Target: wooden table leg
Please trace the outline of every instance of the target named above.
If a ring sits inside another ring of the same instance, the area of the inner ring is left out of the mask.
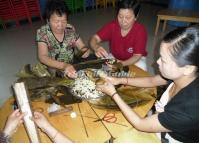
[[[158,17],[155,30],[155,37],[157,35],[159,27],[160,21],[159,15]]]
[[[167,20],[164,20],[162,32],[164,32],[166,28]]]

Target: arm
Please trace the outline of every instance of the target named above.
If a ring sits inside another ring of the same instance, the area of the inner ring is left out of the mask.
[[[153,87],[157,86],[166,85],[167,83],[168,82],[159,75],[154,75],[156,76],[147,77],[143,77],[127,78],[121,78],[107,77],[107,80],[113,84],[114,85],[122,84],[124,85],[128,85],[140,87]]]
[[[117,60],[119,61],[117,62],[121,62],[123,66],[126,66],[134,64],[139,61],[142,56],[141,54],[134,54],[132,57],[124,61]]]
[[[63,70],[67,67],[67,64],[66,63],[57,61],[53,59],[48,56],[48,48],[46,44],[47,43],[42,42],[38,42],[38,57],[41,63],[42,63],[50,67],[58,69]]]
[[[48,54],[48,49],[47,45],[43,42],[38,42],[38,57],[41,63],[42,63],[50,67],[58,69],[63,70],[65,71],[65,75],[66,73],[69,77],[73,77],[77,76],[75,74],[76,72],[74,68],[71,64],[63,63],[65,62],[60,62],[49,57]]]
[[[76,47],[79,49],[81,52],[83,52],[84,54],[82,55],[82,58],[85,58],[89,56],[90,52],[89,48],[85,46],[85,44],[83,42],[81,38],[78,38],[78,40],[75,42]],[[85,52],[85,53],[84,52]]]
[[[162,126],[159,121],[158,118],[158,114],[155,114],[151,116],[144,118],[139,117],[126,103],[122,100],[118,94],[115,94],[113,98],[116,103],[119,107],[129,122],[137,129],[141,131],[148,132],[168,132],[169,130]]]
[[[90,45],[93,50],[94,50],[97,57],[107,57],[108,55],[107,51],[101,46],[99,45],[101,41],[100,37],[98,35],[94,35],[94,37],[93,35],[90,41]]]
[[[137,129],[141,131],[150,132],[168,132],[169,130],[163,127],[160,123],[158,119],[158,114],[153,115],[149,117],[143,118],[139,117],[128,105],[124,102],[116,92],[116,90],[113,85],[109,82],[108,81],[103,84],[97,84],[97,89],[105,93],[110,96],[112,96],[112,98],[116,103],[123,113],[124,115],[131,124]],[[115,93],[117,94],[114,94]]]
[[[34,120],[38,127],[42,129],[42,131],[46,133],[51,139],[54,143],[72,143],[72,141],[68,138],[62,134],[50,124],[44,115],[38,112],[34,112]]]
[[[54,143],[72,143],[72,141],[68,138],[62,134],[56,129],[51,125],[49,124],[43,131],[49,136]]]

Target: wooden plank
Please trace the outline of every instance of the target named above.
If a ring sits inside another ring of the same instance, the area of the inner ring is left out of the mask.
[[[24,117],[24,122],[26,129],[26,130],[31,141],[31,143],[40,143],[40,137],[39,139],[37,128],[35,124],[31,119],[33,116],[32,111],[29,100],[27,94],[28,94],[24,84],[23,82],[19,83],[15,83],[13,87],[15,92],[16,97],[18,105],[21,111],[22,112],[26,114]]]

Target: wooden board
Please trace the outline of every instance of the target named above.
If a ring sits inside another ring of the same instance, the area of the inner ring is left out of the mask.
[[[29,100],[27,95],[27,91],[23,82],[19,83],[15,83],[13,87],[15,92],[18,105],[21,111],[22,112],[26,114],[24,118],[24,121],[27,133],[28,133],[29,138],[31,142],[32,143],[40,143],[40,137],[39,139],[37,128],[35,124],[31,119],[33,116],[32,111]]]

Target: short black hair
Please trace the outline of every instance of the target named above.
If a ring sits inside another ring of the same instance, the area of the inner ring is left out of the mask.
[[[192,65],[196,66],[198,70],[197,72],[199,72],[199,25],[197,24],[198,25],[193,25],[189,27],[183,28],[179,28],[170,32],[164,36],[163,41],[163,42],[167,43],[171,43],[173,48],[171,50],[171,54],[174,58],[176,61],[177,65],[181,67],[187,65]]]
[[[49,20],[52,14],[56,13],[57,15],[61,16],[65,14],[66,15],[68,15],[68,9],[64,1],[65,0],[48,0],[46,7],[46,11],[45,16],[47,20]]]
[[[120,0],[118,3],[116,11],[117,11],[117,15],[118,14],[120,9],[131,9],[134,13],[136,18],[138,16],[141,6],[139,1],[135,0]]]

